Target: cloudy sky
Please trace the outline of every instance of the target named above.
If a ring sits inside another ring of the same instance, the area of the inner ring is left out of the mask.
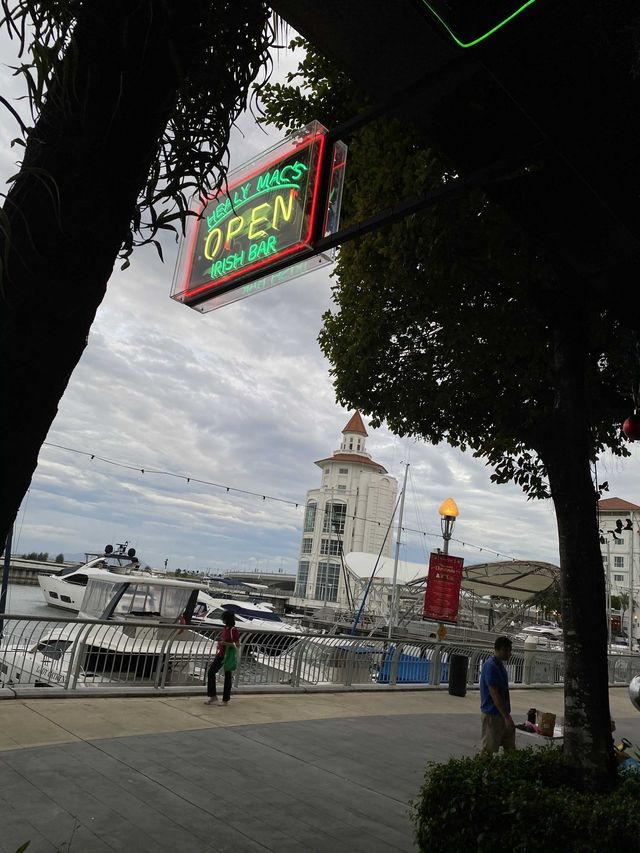
[[[350,413],[336,405],[327,364],[316,343],[322,314],[331,305],[329,268],[202,316],[169,298],[177,245],[167,240],[163,265],[152,248],[139,249],[128,271],[114,271],[81,362],[74,373],[47,441],[88,455],[44,445],[34,479],[17,519],[15,549],[21,553],[33,550],[76,555],[127,539],[145,563],[156,566],[222,570],[234,568],[295,571],[302,521],[302,509],[260,497],[271,496],[302,503],[307,489],[318,486],[321,471],[312,463],[335,450]],[[516,486],[493,486],[483,462],[442,445],[436,447],[397,438],[384,428],[370,433],[368,449],[400,481],[407,460],[411,471],[405,511],[405,525],[433,535],[439,530],[438,506],[446,496],[454,496],[461,511],[454,536],[477,547],[455,543],[451,550],[475,563],[492,556],[479,547],[522,558],[558,561],[555,522],[551,502],[528,502]],[[639,502],[640,453],[635,449],[630,460],[602,459],[599,478],[610,480],[611,494]],[[232,159],[235,166],[278,141],[278,133],[267,134],[246,114],[233,136]],[[16,151],[8,143],[18,133],[13,118],[0,106],[0,177],[4,180],[15,172]],[[402,559],[421,561],[439,542],[436,536],[409,532],[402,543]],[[16,63],[11,44],[0,40],[0,89],[5,97],[23,94],[7,67]],[[297,61],[283,50],[276,59],[275,76],[282,77]],[[222,489],[150,472],[155,469],[221,484]],[[258,498],[233,492],[233,488],[259,493]],[[137,470],[100,461],[99,456]]]

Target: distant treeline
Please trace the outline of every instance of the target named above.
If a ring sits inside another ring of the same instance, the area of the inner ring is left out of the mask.
[[[25,559],[43,562],[49,562],[49,552],[29,552],[31,553],[20,555]],[[60,553],[55,557],[54,562],[57,563],[64,563],[64,554]]]

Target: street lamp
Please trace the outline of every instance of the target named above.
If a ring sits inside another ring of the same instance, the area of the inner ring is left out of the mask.
[[[439,509],[439,513],[441,517],[441,528],[443,540],[443,553],[447,556],[449,548],[449,544],[455,523],[459,513],[458,507],[452,498],[447,498],[441,505]],[[437,631],[437,638],[439,642],[442,642],[446,636],[447,631],[443,623],[439,623]]]
[[[459,515],[459,511],[455,501],[451,498],[447,498],[441,505],[439,509],[439,513],[441,517],[441,528],[443,540],[443,553],[448,554],[449,543],[452,534],[456,519]]]

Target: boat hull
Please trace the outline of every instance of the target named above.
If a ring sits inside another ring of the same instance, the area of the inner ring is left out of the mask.
[[[75,586],[64,581],[54,576],[48,576],[38,575],[38,581],[46,604],[61,609],[76,613],[80,610],[86,589],[84,586]]]

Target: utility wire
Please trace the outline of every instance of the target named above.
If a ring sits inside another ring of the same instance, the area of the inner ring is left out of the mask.
[[[305,501],[296,501],[236,487],[164,470],[129,464],[115,460],[93,453],[50,442],[44,442],[43,445],[90,458],[90,460],[97,460],[109,465],[127,470],[138,472],[143,475],[150,474],[165,476],[191,483],[209,486],[225,490],[228,493],[234,493],[271,501],[297,508],[306,506]],[[451,540],[467,548],[471,548],[515,561],[520,559],[485,546],[481,546],[451,536]],[[425,537],[441,538],[441,533],[433,531],[428,531],[402,526],[401,532],[411,533]],[[366,517],[354,515],[347,516],[354,520],[360,520],[382,526],[381,522]],[[346,493],[339,493],[335,500],[339,500],[340,495]]]

